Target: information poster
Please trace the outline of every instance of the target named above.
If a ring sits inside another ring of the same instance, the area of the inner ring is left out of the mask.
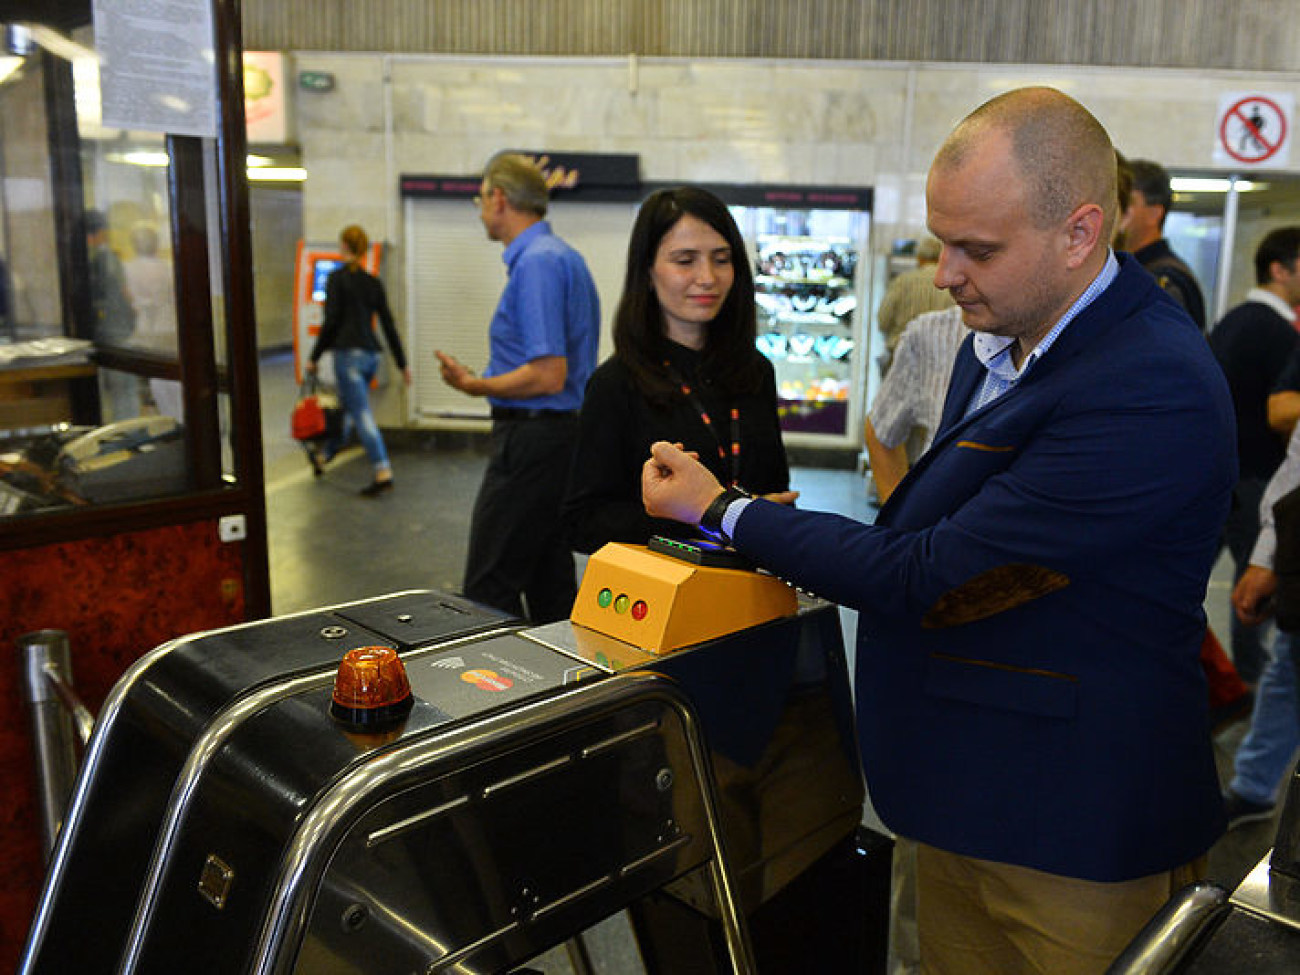
[[[100,80],[103,126],[110,128],[153,131],[200,137],[217,136],[216,80],[211,0],[94,0],[95,44],[100,57]]]

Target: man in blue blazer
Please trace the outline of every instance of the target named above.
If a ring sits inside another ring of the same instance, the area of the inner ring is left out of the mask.
[[[649,513],[702,525],[783,578],[860,611],[855,698],[865,774],[878,813],[895,832],[918,841],[919,935],[923,972],[1101,972],[1173,890],[1195,878],[1224,824],[1198,656],[1207,623],[1201,606],[1236,475],[1234,413],[1221,372],[1191,320],[1131,258],[1108,249],[1116,208],[1114,151],[1103,128],[1081,105],[1053,89],[1011,91],[980,107],[957,127],[936,156],[927,184],[928,225],[944,246],[934,282],[951,293],[973,333],[960,348],[937,438],[870,525],[737,496],[674,446],[657,443],[642,480]]]

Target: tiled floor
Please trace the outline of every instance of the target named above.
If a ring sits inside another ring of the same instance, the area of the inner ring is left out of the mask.
[[[288,413],[296,393],[287,354],[265,358],[261,383],[273,608],[278,615],[413,588],[459,591],[465,552],[469,512],[486,462],[484,438],[432,433],[406,434],[389,438],[397,489],[377,499],[363,499],[356,492],[369,481],[371,471],[356,447],[337,458],[322,478],[314,478],[303,454],[288,434]],[[800,467],[793,470],[794,487],[802,492],[801,507],[839,512],[869,522],[876,510],[867,502],[862,477],[851,471]],[[1243,827],[1227,835],[1210,853],[1210,878],[1230,888],[1235,886],[1269,849],[1276,827],[1276,820]],[[639,973],[625,931],[616,921],[591,939],[598,971],[612,975]],[[1226,561],[1219,562],[1212,579],[1206,607],[1215,631],[1226,636],[1230,577]],[[1231,756],[1245,728],[1241,723],[1218,735],[1216,749],[1224,777],[1231,774]],[[572,971],[563,952],[555,951],[536,967],[557,975]],[[852,614],[844,613],[846,630],[852,632]],[[865,820],[875,825],[870,809]]]

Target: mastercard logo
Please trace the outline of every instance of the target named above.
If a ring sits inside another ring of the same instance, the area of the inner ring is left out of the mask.
[[[502,676],[494,671],[485,669],[472,669],[464,672],[460,675],[460,679],[482,690],[497,692],[505,691],[513,687],[513,682],[510,678]]]

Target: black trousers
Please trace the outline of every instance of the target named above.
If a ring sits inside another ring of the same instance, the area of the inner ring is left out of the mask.
[[[576,413],[493,421],[491,458],[473,509],[463,593],[469,598],[540,624],[568,618],[576,595],[575,569],[571,551],[561,528],[559,514],[577,431]]]

